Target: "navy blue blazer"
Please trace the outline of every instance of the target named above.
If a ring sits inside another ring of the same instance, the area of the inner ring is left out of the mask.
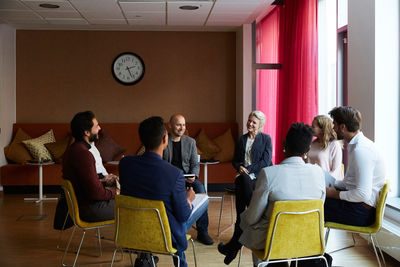
[[[121,194],[141,198],[155,200],[162,200],[165,206],[169,222],[172,235],[172,242],[174,247],[179,251],[184,251],[187,247],[186,233],[184,224],[188,219],[191,213],[191,209],[187,201],[185,184],[185,180],[183,175],[183,171],[163,160],[160,155],[152,152],[146,152],[141,156],[126,156],[122,158],[119,164],[119,176],[121,187]]]
[[[263,132],[259,132],[256,136],[252,148],[251,152],[252,164],[246,167],[249,173],[254,173],[257,178],[261,169],[273,165],[271,160],[272,156],[272,148],[271,137]],[[245,155],[246,145],[247,139],[249,134],[247,133],[241,136],[240,136],[235,146],[235,150],[233,159],[232,163],[234,168],[239,171],[240,166],[244,166]]]

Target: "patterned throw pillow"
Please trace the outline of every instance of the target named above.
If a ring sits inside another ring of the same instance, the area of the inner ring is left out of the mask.
[[[54,135],[52,128],[51,130],[39,137],[33,139],[27,140],[22,142],[28,150],[35,161],[39,161],[40,158],[43,161],[48,161],[52,160],[52,157],[50,153],[47,149],[44,144],[48,143],[52,143],[56,141]]]
[[[233,160],[235,144],[231,131],[230,127],[225,133],[219,136],[212,140],[221,148],[221,151],[216,154],[214,158],[214,159],[219,161],[222,162],[228,162]]]
[[[20,128],[17,131],[15,136],[13,140],[10,145],[4,148],[5,157],[10,161],[17,163],[23,164],[27,162],[28,161],[32,160],[32,157],[29,152],[25,147],[22,142],[22,141],[27,140],[32,138]]]
[[[195,139],[196,141],[197,146],[202,153],[201,155],[200,153],[201,160],[213,160],[217,153],[221,151],[221,150],[216,143],[207,136],[203,128],[200,132]]]

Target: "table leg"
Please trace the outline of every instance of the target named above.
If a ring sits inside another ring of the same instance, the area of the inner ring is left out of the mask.
[[[44,200],[58,200],[58,198],[46,198],[46,196],[43,196],[43,165],[40,165],[38,166],[39,170],[39,198],[24,198],[24,200],[29,201],[36,201],[34,202],[38,203]]]
[[[207,182],[208,182],[207,179],[207,164],[204,164],[204,184],[206,193],[208,193]]]

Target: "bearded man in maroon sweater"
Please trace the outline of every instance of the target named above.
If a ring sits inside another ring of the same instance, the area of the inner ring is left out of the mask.
[[[119,193],[118,189],[108,189],[113,184],[108,184],[100,180],[96,171],[95,160],[92,154],[89,150],[91,147],[90,143],[98,139],[98,133],[101,128],[93,112],[89,111],[85,111],[75,115],[71,122],[71,131],[75,141],[66,151],[63,158],[63,178],[71,181],[75,191],[78,203],[81,219],[88,222],[94,222],[114,219],[114,200],[115,194]]]

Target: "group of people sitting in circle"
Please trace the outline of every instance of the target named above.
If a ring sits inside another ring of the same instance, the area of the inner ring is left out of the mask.
[[[275,201],[288,200],[324,199],[324,215],[326,221],[334,222],[357,226],[371,225],[375,220],[375,209],[379,193],[385,182],[385,171],[383,161],[374,143],[361,133],[361,113],[351,106],[336,107],[329,112],[330,117],[323,115],[315,116],[311,126],[301,123],[293,123],[287,133],[282,146],[285,159],[277,165],[272,164],[272,144],[270,136],[262,132],[266,119],[261,111],[250,112],[247,123],[247,133],[238,138],[232,163],[238,174],[234,177],[237,216],[233,235],[228,243],[218,243],[218,251],[225,256],[224,263],[228,265],[234,260],[243,245],[251,249],[264,249],[270,214]],[[78,113],[71,122],[71,131],[76,140],[68,149],[63,160],[63,178],[71,181],[76,192],[82,219],[88,221],[100,221],[114,218],[114,201],[115,193],[148,199],[163,200],[166,209],[171,230],[173,246],[178,250],[177,254],[180,258],[180,266],[187,266],[184,252],[187,246],[186,233],[195,222],[198,230],[197,239],[204,244],[211,245],[214,241],[208,234],[208,200],[191,215],[193,201],[196,193],[205,193],[204,186],[199,180],[199,165],[195,140],[183,134],[186,129],[185,118],[179,114],[173,115],[169,122],[169,134],[161,117],[151,117],[141,122],[139,128],[139,136],[145,148],[145,154],[138,156],[126,156],[121,159],[119,165],[119,178],[108,174],[104,175],[96,169],[99,155],[95,156],[91,153],[94,141],[98,138],[99,124],[93,113],[88,111]],[[345,176],[342,161],[342,146],[339,140],[344,140],[347,145],[347,165]],[[140,266],[141,262],[152,255],[142,254],[136,262],[135,266]],[[117,180],[120,184],[120,189],[111,187]],[[260,260],[253,254],[253,262],[256,266]],[[193,174],[194,176],[185,178],[183,174]],[[287,265],[286,263],[279,263],[274,266]]]

